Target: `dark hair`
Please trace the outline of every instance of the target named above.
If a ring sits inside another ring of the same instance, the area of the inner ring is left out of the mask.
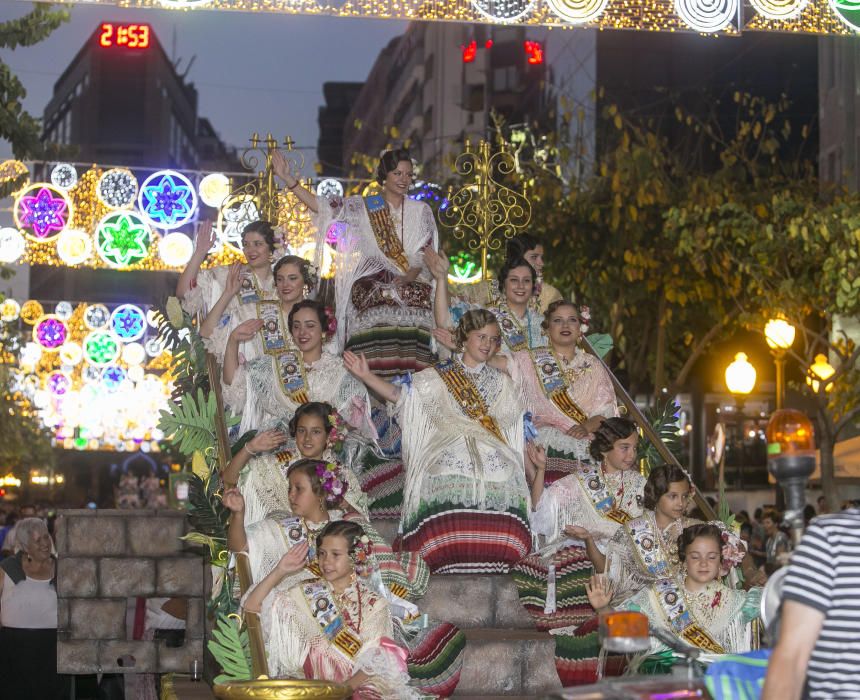
[[[604,454],[612,450],[615,442],[619,440],[624,439],[636,432],[636,425],[634,421],[625,417],[612,417],[603,421],[593,434],[594,436],[589,447],[589,452],[593,459],[597,461],[602,461]]]
[[[255,233],[263,237],[266,243],[269,248],[270,252],[274,252],[275,248],[275,233],[272,224],[264,220],[257,220],[246,225],[242,231],[241,235],[241,239],[243,243],[246,234],[251,233]]]
[[[777,526],[781,525],[782,519],[782,514],[776,510],[772,508],[766,508],[762,513],[760,520],[769,519]]]
[[[473,309],[465,313],[460,319],[457,326],[454,331],[454,341],[457,348],[461,349],[465,343],[469,333],[481,329],[488,325],[494,324],[498,326],[498,322],[495,316],[489,311],[485,309]]]
[[[508,240],[506,247],[506,260],[514,260],[524,258],[526,253],[535,249],[542,244],[538,238],[531,234],[527,233],[521,233]]]
[[[740,529],[741,536],[745,531],[751,536],[752,536],[753,529],[752,525],[748,522],[741,522]]]
[[[572,308],[576,312],[577,318],[581,321],[581,316],[580,307],[572,301],[563,299],[559,299],[550,303],[544,313],[544,318],[541,324],[541,328],[546,332],[549,328],[550,322],[552,314],[561,308],[568,307]]]
[[[316,537],[316,542],[317,548],[321,547],[324,538],[331,536],[342,536],[347,542],[349,555],[354,555],[358,540],[366,534],[363,528],[353,521],[341,520],[331,521],[323,527]]]
[[[294,317],[297,312],[303,309],[310,309],[316,312],[322,329],[324,337],[328,331],[328,325],[329,319],[324,305],[319,302],[314,300],[305,299],[294,304],[288,315],[288,327],[291,332]]]
[[[400,162],[407,162],[412,163],[411,155],[407,149],[400,148],[386,151],[381,156],[377,169],[376,178],[379,185],[383,184],[388,174],[394,171]]]
[[[307,476],[311,484],[311,490],[317,496],[324,498],[326,494],[323,488],[321,480],[316,470],[318,465],[325,465],[325,461],[305,458],[297,461],[290,466],[287,471],[287,480],[293,473],[300,473]]]
[[[297,266],[302,277],[305,285],[312,289],[316,284],[316,279],[310,274],[310,263],[303,258],[293,255],[285,255],[280,258],[273,267],[273,279],[277,274],[281,267],[288,265],[293,265]]]
[[[763,512],[764,512],[762,507],[757,507],[754,511],[754,516],[755,520],[760,522]]]
[[[523,258],[521,257],[516,259],[508,259],[499,271],[498,278],[498,284],[500,293],[503,293],[506,280],[512,270],[519,267],[527,267],[531,274],[533,287],[537,280],[537,274],[531,264]]]
[[[673,464],[662,464],[652,468],[643,490],[643,508],[649,510],[655,510],[657,504],[661,497],[669,491],[670,484],[683,481],[689,483],[689,479],[685,471],[679,467]]]
[[[299,406],[290,420],[288,425],[290,436],[295,438],[299,420],[306,415],[311,415],[319,417],[322,421],[325,428],[328,431],[327,421],[330,415],[334,412],[334,408],[328,402],[308,402]]]
[[[685,560],[687,547],[692,544],[695,539],[706,537],[712,538],[718,543],[718,550],[722,551],[722,533],[719,527],[710,523],[697,523],[697,524],[686,527],[678,538],[678,558],[682,564]],[[720,559],[722,562],[722,554],[720,554]]]

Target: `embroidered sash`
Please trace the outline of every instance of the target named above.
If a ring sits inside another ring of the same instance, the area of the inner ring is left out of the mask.
[[[361,648],[362,642],[346,625],[325,582],[321,581],[312,581],[301,584],[301,591],[309,607],[312,616],[324,634],[335,647],[350,659],[354,658]]]
[[[614,498],[609,492],[605,480],[601,478],[600,467],[590,464],[583,464],[575,472],[581,486],[595,510],[600,515],[622,525],[631,520],[631,516],[622,509],[616,506]]]
[[[379,249],[401,269],[404,273],[408,271],[410,266],[402,244],[397,235],[395,226],[389,209],[383,197],[379,195],[375,195],[364,198],[367,215]],[[407,206],[404,200],[403,207]]]
[[[279,523],[284,539],[290,549],[299,544],[306,541],[308,544],[308,563],[305,567],[312,573],[317,576],[321,576],[321,571],[318,563],[316,559],[316,542],[314,537],[309,537],[307,530],[301,518],[293,516],[282,519]]]
[[[528,340],[519,322],[511,311],[503,301],[497,305],[488,309],[493,313],[497,320],[506,346],[513,352],[528,349]]]
[[[459,363],[450,359],[436,364],[434,368],[466,416],[480,424],[504,444],[507,444],[504,436],[494,418],[489,414],[487,405],[474,382]]]
[[[549,348],[537,348],[530,352],[535,369],[546,397],[560,410],[568,417],[580,424],[585,422],[588,417],[584,412],[571,398],[567,390],[571,385],[561,368],[560,364],[553,351]]]
[[[254,303],[263,300],[264,296],[260,289],[255,275],[250,269],[246,268],[240,274],[240,288],[237,294],[240,304],[245,304]]]
[[[647,515],[627,522],[625,526],[633,546],[634,551],[636,552],[645,571],[655,578],[666,578],[673,575],[673,568],[659,542],[657,534],[654,530],[655,526]]]
[[[300,351],[291,349],[281,352],[273,357],[276,373],[280,380],[280,386],[285,396],[295,403],[300,404],[309,403],[309,392],[302,355]]]
[[[671,577],[658,580],[653,587],[662,611],[669,623],[673,633],[690,644],[706,651],[719,654],[725,653],[723,647],[719,644],[700,626],[691,613],[687,604],[684,592],[676,579]]]
[[[257,317],[264,322],[260,332],[264,353],[274,356],[292,346],[289,335],[286,329],[280,302],[276,300],[262,300],[257,302]]]

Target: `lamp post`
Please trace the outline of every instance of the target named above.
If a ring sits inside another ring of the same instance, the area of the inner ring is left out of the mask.
[[[738,424],[741,448],[743,447],[743,434],[744,406],[746,398],[752,391],[756,382],[756,371],[745,353],[738,351],[733,362],[729,364],[725,371],[725,380],[727,387],[735,399],[738,411]],[[744,475],[743,464],[744,458],[743,449],[741,449],[741,456],[739,468],[739,476],[741,489],[744,485]]]
[[[773,318],[766,323],[764,330],[766,341],[774,356],[776,371],[776,410],[784,408],[785,384],[785,352],[790,348],[794,341],[796,331],[795,327],[782,318]]]
[[[823,354],[816,354],[815,361],[809,368],[807,373],[806,382],[817,395],[821,383],[824,383],[824,387],[826,392],[832,391],[833,383],[828,381],[836,371],[831,364],[827,361],[827,357]]]

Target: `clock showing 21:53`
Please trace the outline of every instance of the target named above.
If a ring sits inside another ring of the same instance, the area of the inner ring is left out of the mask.
[[[150,45],[151,30],[149,24],[122,24],[105,22],[101,24],[98,33],[98,45],[105,48],[119,47],[131,49],[147,49]]]

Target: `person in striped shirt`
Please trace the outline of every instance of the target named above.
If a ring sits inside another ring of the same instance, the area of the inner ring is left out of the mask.
[[[838,513],[821,516],[812,522],[792,557],[782,588],[782,617],[780,637],[770,661],[762,700],[798,700],[802,695],[810,700],[860,700],[860,635],[856,632],[860,626],[860,509],[853,508]]]

